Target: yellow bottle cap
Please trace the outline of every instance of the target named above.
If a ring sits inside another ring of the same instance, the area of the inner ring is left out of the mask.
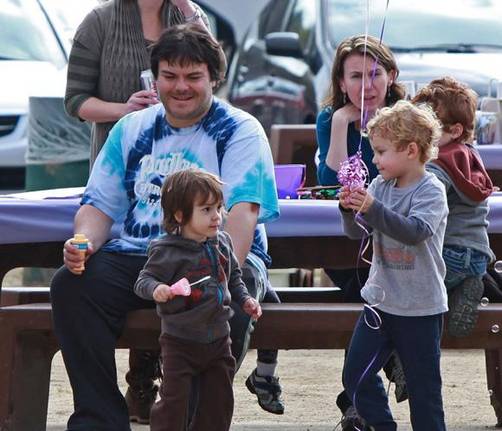
[[[82,242],[86,242],[88,241],[84,234],[75,234],[73,240],[76,241]]]

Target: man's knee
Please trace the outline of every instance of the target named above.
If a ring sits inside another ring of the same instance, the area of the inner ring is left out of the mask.
[[[70,272],[65,266],[61,266],[54,275],[51,281],[50,290],[50,296],[52,304],[56,306],[59,304],[63,305],[69,301],[71,301],[73,296],[75,298],[76,289],[72,288],[75,283],[75,275]]]

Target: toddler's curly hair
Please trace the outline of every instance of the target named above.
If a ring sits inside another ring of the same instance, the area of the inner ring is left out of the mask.
[[[442,127],[440,122],[431,107],[425,104],[419,105],[415,105],[408,101],[400,100],[391,107],[386,107],[378,110],[375,115],[367,124],[368,134],[371,140],[375,135],[390,140],[398,150],[403,150],[412,142],[416,143],[420,151],[420,160],[423,164],[432,159],[437,158],[438,148],[438,143],[441,136]]]

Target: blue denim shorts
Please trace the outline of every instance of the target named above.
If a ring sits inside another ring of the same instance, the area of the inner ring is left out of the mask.
[[[490,257],[482,252],[471,248],[456,246],[444,246],[442,254],[447,270],[445,278],[445,283],[447,290],[451,290],[459,284],[465,279],[471,277],[477,277],[481,278],[486,272]]]

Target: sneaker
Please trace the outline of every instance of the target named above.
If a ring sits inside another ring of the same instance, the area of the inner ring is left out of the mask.
[[[398,356],[394,352],[394,361],[390,380],[394,382],[395,386],[395,391],[394,391],[397,404],[398,403],[402,402],[408,399],[408,395],[406,382],[403,368],[400,360]]]
[[[150,412],[152,407],[155,402],[158,390],[158,386],[154,384],[150,390],[133,390],[130,386],[127,390],[125,398],[128,409],[130,422],[135,422],[139,424],[150,424]]]
[[[353,406],[349,406],[345,412],[340,422],[341,430],[344,431],[361,431],[366,430],[364,420],[358,415],[356,410]]]
[[[279,383],[279,378],[274,376],[258,376],[256,368],[246,380],[245,384],[249,391],[257,396],[258,402],[261,408],[273,414],[284,414],[284,404],[281,398],[282,389]]]
[[[453,291],[450,295],[449,301],[448,326],[447,330],[450,335],[454,337],[464,337],[470,334],[477,323],[478,317],[478,306],[483,293],[483,284],[481,279],[471,277],[466,279],[457,287]]]

